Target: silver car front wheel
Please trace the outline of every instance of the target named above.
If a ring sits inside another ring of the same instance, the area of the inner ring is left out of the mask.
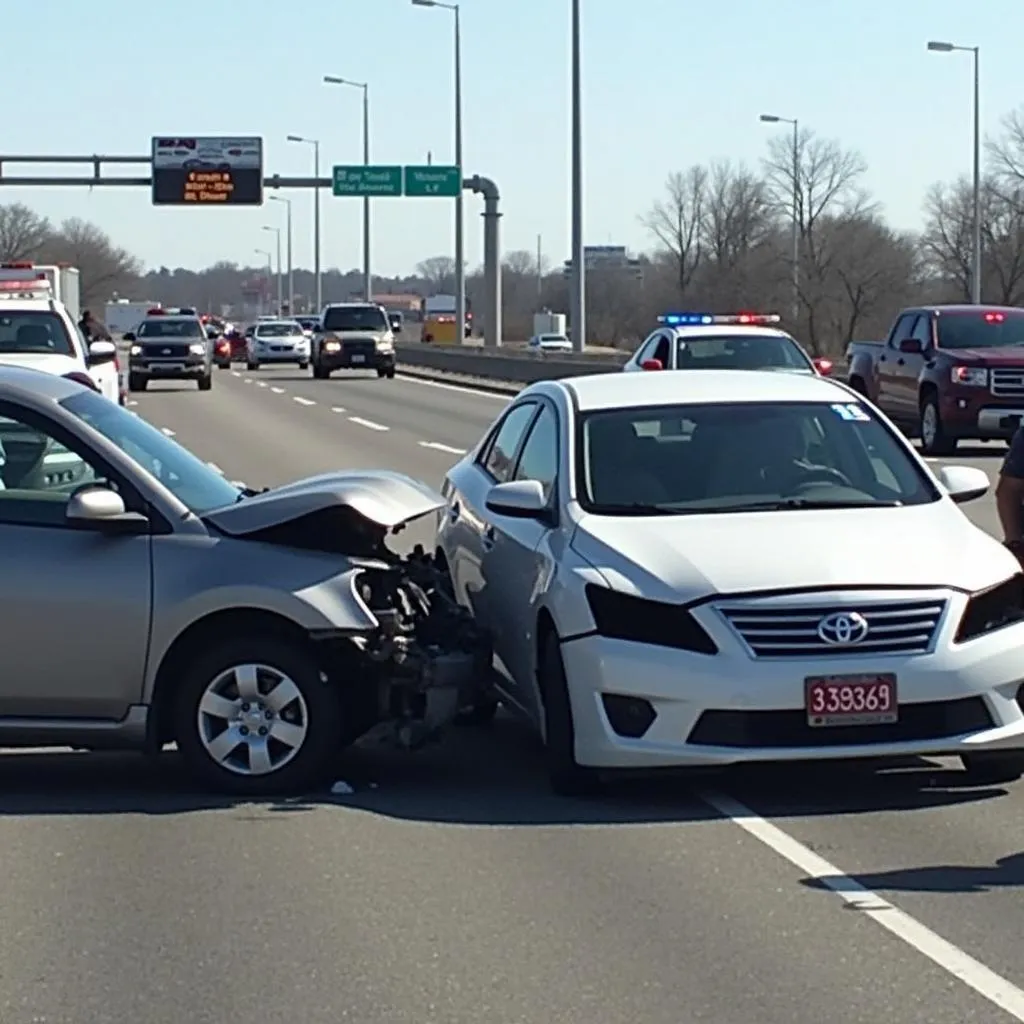
[[[228,639],[198,655],[186,670],[175,695],[174,730],[178,748],[191,772],[210,788],[243,796],[302,791],[322,780],[342,744],[342,703],[336,686],[325,674],[312,646],[299,640],[257,633]]]
[[[209,683],[199,703],[197,725],[201,742],[209,757],[227,771],[244,776],[265,776],[281,769],[299,753],[308,736],[309,711],[301,692],[292,679],[280,670],[271,666],[249,663],[229,667]]]

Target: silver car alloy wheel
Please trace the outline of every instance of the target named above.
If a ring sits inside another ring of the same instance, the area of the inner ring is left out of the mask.
[[[240,776],[266,776],[278,771],[290,762],[302,748],[309,733],[309,714],[306,702],[299,688],[291,678],[277,668],[261,664],[240,664],[228,668],[215,677],[205,689],[198,707],[197,722],[200,740],[209,757],[227,771]]]

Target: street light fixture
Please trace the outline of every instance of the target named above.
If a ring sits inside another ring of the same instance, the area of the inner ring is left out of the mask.
[[[975,304],[981,304],[982,262],[981,225],[981,138],[980,115],[980,72],[979,47],[962,46],[940,41],[931,41],[927,43],[928,51],[941,53],[964,52],[973,54],[973,115],[974,123],[973,154],[972,239],[971,302]]]
[[[364,166],[370,166],[370,134],[369,89],[368,83],[358,82],[335,76],[324,75],[323,83],[361,89],[363,94],[363,150]],[[364,295],[365,299],[368,303],[373,301],[371,258],[371,225],[370,196],[363,196],[363,249]]]
[[[800,249],[800,226],[799,203],[800,194],[799,171],[799,120],[768,114],[760,114],[760,122],[774,124],[788,124],[792,126],[792,232],[791,247],[794,326],[800,315],[800,275],[799,271]]]
[[[274,233],[276,237],[277,281],[277,311],[279,316],[282,315],[283,299],[283,273],[281,253],[281,231],[280,227],[264,225],[261,230]]]
[[[289,315],[293,317],[296,313],[295,306],[293,268],[292,207],[291,199],[275,195],[269,195],[268,200],[286,204],[287,209],[286,234],[288,297]]]
[[[456,316],[460,342],[464,340],[466,316],[465,260],[464,247],[464,204],[461,180],[463,173],[463,147],[460,3],[451,3],[440,0],[410,0],[414,6],[440,8],[452,12],[454,20],[454,77],[455,109],[454,120],[455,142],[455,163],[459,169],[460,187],[455,203]]]
[[[316,306],[314,312],[319,315],[323,306],[321,260],[320,182],[320,140],[294,135],[287,135],[287,141],[295,143],[312,145],[314,153],[314,177],[316,181],[316,186],[314,190],[314,258],[315,298]]]
[[[265,257],[267,262],[267,274],[268,288],[272,277],[273,272],[272,263],[272,254],[269,250],[265,250],[257,247],[254,251],[259,254]],[[263,303],[261,298],[259,309],[263,310]]]

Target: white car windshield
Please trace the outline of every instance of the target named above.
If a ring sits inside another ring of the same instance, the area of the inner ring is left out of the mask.
[[[788,337],[773,335],[739,334],[735,336],[683,337],[676,340],[677,369],[739,369],[758,370],[773,369],[813,371],[813,364],[796,342]]]
[[[145,421],[98,394],[87,392],[64,400],[61,405],[108,439],[147,472],[158,480],[197,516],[236,502],[244,494],[204,462]]]
[[[941,497],[930,479],[886,426],[859,402],[836,403],[750,403],[619,409],[585,414],[581,420],[578,494],[581,506],[590,513],[614,515],[704,514],[809,508],[857,508],[923,504]]]
[[[260,338],[269,337],[288,337],[302,335],[302,329],[298,323],[281,323],[263,323],[258,326],[256,332],[256,336]]]

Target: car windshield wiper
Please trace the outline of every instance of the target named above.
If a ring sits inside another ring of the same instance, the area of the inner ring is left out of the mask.
[[[692,513],[713,513],[822,509],[873,508],[888,508],[901,507],[903,503],[896,500],[815,499],[795,498],[781,498],[776,500],[768,500],[728,505],[710,506],[680,510]]]
[[[594,513],[600,515],[623,516],[636,515],[640,516],[669,515],[679,514],[680,510],[674,505],[650,503],[623,503],[621,504],[602,504],[595,506]]]

